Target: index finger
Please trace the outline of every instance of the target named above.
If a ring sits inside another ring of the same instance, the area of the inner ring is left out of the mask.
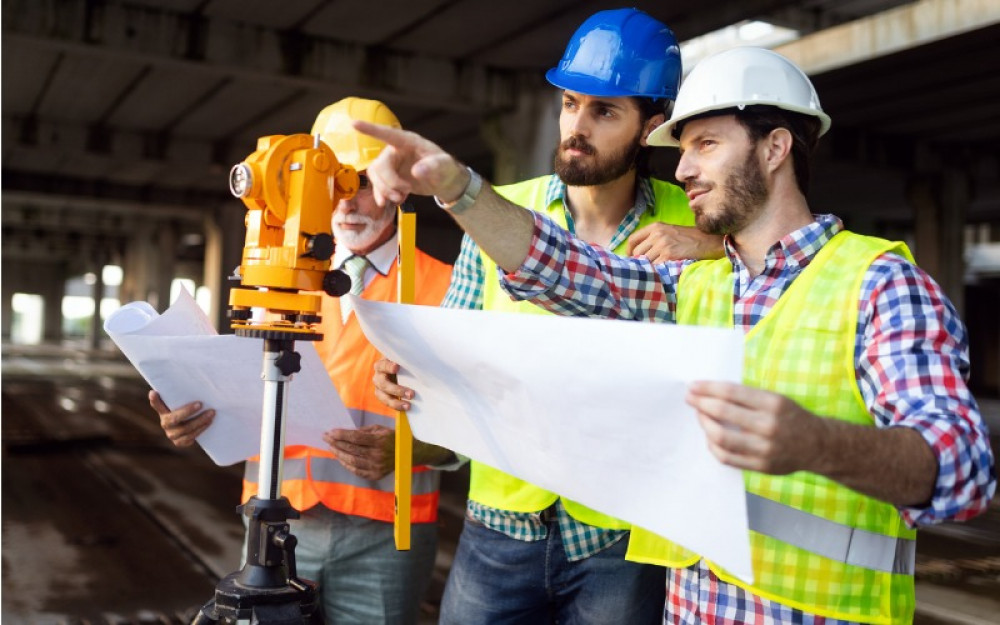
[[[397,146],[405,145],[408,139],[408,133],[404,130],[385,125],[377,124],[360,120],[356,120],[351,123],[357,131],[380,140],[390,145]]]

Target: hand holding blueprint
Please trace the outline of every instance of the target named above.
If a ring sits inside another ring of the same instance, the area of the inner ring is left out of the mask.
[[[450,449],[590,507],[658,533],[713,560],[743,579],[752,579],[744,485],[741,471],[723,465],[711,455],[693,409],[684,402],[687,383],[696,380],[741,381],[743,360],[743,336],[737,331],[650,323],[481,312],[389,304],[354,299],[355,310],[368,339],[385,355],[402,366],[399,383],[416,391],[409,414],[415,438]]]
[[[263,357],[262,340],[217,334],[208,319],[187,292],[183,291],[177,301],[161,316],[146,302],[133,302],[122,307],[106,320],[104,329],[144,378],[172,409],[196,400],[217,412],[213,424],[198,438],[198,442],[217,465],[229,465],[259,454],[263,404],[263,383],[261,376]],[[294,344],[301,357],[302,368],[286,386],[288,395],[285,444],[328,448],[321,435],[330,428],[356,428],[314,349],[306,340]]]

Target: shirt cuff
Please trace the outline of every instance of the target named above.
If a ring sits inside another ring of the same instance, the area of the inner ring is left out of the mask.
[[[993,494],[989,472],[983,465],[989,462],[983,459],[990,451],[981,449],[982,445],[967,441],[976,439],[967,433],[942,430],[942,420],[925,415],[889,427],[909,427],[919,433],[932,449],[938,464],[938,471],[931,500],[924,505],[896,507],[908,526],[912,528],[937,524],[946,521],[964,521],[985,511]]]

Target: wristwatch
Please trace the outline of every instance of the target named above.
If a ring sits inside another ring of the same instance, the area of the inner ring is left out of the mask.
[[[433,197],[438,206],[454,214],[461,214],[474,204],[482,188],[482,180],[481,176],[468,166],[466,168],[470,175],[469,181],[461,196],[453,202],[449,203],[445,203],[436,196]]]

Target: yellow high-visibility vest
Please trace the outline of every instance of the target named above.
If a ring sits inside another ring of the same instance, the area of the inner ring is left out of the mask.
[[[892,505],[860,494],[822,476],[804,471],[778,477],[744,470],[755,583],[747,584],[712,562],[707,563],[720,578],[766,598],[819,616],[885,625],[912,622],[915,600],[913,579],[916,531],[909,529]],[[876,427],[857,386],[855,371],[855,342],[861,285],[866,270],[882,253],[891,252],[913,261],[905,245],[844,231],[827,243],[760,322],[745,336],[745,384],[786,395],[816,415]],[[678,323],[733,328],[733,272],[729,259],[695,263],[683,271],[678,286]],[[700,556],[645,530],[633,527],[626,559],[683,568],[700,560]]]
[[[557,494],[540,488],[480,462],[472,461],[469,499],[497,509],[519,512],[534,512],[545,509],[559,498]],[[683,190],[675,185],[650,178],[655,205],[641,216],[638,228],[657,222],[685,226],[694,226],[694,218]],[[563,202],[557,201],[546,205],[546,194],[550,175],[496,188],[498,193],[514,203],[547,215],[563,228],[568,227]],[[484,310],[538,314],[551,314],[529,302],[514,302],[500,287],[496,272],[496,264],[485,254],[480,251],[485,277],[483,293]],[[590,525],[606,529],[629,529],[629,524],[564,498],[562,502],[568,513],[577,520]],[[613,251],[618,254],[627,253],[627,241],[623,241]]]

